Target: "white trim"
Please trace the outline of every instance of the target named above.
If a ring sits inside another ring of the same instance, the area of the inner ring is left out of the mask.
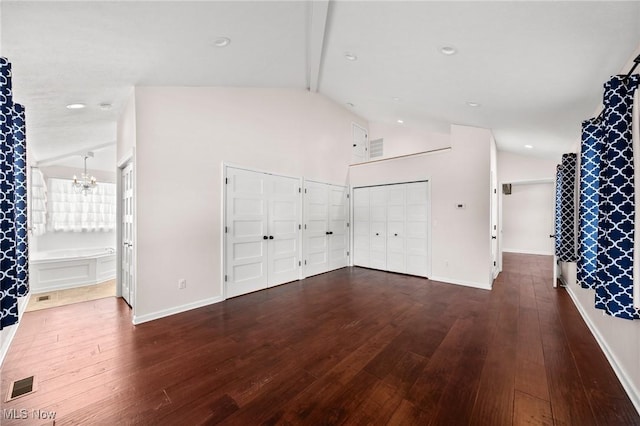
[[[492,290],[492,284],[484,284],[472,281],[454,279],[445,277],[441,277],[431,276],[428,280],[441,282],[449,284],[459,285],[481,289],[486,290]]]
[[[503,252],[516,253],[524,254],[541,255],[547,255],[551,256],[555,254],[554,253],[553,251],[531,250],[524,249],[510,248],[503,248],[502,250]]]
[[[578,298],[575,294],[571,286],[567,286],[566,289],[586,324],[595,338],[610,364],[616,375],[634,406],[637,412],[640,414],[640,392],[631,381],[626,378],[630,376],[624,371],[621,364],[600,333],[598,329],[591,320]]]
[[[25,297],[20,298],[18,305],[18,316],[19,314],[18,322],[15,324],[6,328],[5,330],[9,329],[8,330],[7,336],[2,338],[2,345],[0,348],[0,368],[3,363],[20,324],[21,324],[22,317],[27,306],[31,296],[31,291],[24,296]]]
[[[135,326],[143,323],[162,318],[176,314],[181,313],[198,308],[221,302],[225,299],[221,296],[218,296],[206,299],[170,308],[138,316],[134,315],[132,321]]]

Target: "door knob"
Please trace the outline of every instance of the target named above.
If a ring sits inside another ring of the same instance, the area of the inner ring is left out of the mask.
[[[394,233],[394,236],[398,236],[398,234],[396,233]]]
[[[269,239],[272,240],[275,238],[273,236],[269,236]]]
[[[378,234],[380,233],[376,233],[376,236],[380,235]]]
[[[263,239],[266,240],[268,239],[268,236],[264,235],[266,236],[263,236]]]
[[[330,235],[331,233],[328,231],[326,231],[326,235]]]
[[[548,236],[551,238],[555,238],[555,234],[552,234]]]

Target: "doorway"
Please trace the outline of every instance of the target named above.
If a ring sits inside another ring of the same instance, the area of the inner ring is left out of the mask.
[[[502,184],[503,190],[501,194],[501,253],[505,252],[544,255],[554,255],[554,225],[555,191],[552,178],[547,180],[523,181]]]

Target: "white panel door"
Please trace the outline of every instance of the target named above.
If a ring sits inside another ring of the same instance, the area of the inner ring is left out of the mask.
[[[329,186],[325,184],[308,181],[305,182],[304,207],[304,221],[305,225],[304,234],[305,266],[305,276],[310,276],[323,273],[329,270],[329,241],[328,237],[329,227]]]
[[[371,242],[370,225],[370,188],[355,188],[353,191],[353,231],[354,238],[353,247],[354,266],[371,267],[370,258],[370,246]]]
[[[301,253],[299,243],[299,228],[301,215],[300,202],[300,179],[270,175],[268,181],[269,193],[268,232],[268,286],[270,287],[299,279],[299,262]]]
[[[351,164],[355,164],[360,163],[367,161],[368,138],[367,131],[363,128],[355,124],[352,124],[352,155]]]
[[[227,167],[226,201],[226,280],[227,298],[267,288],[268,282],[267,255],[268,241],[268,187],[271,175]]]
[[[370,268],[387,270],[387,188],[387,186],[370,187]]]
[[[135,266],[133,245],[134,243],[134,184],[133,163],[130,163],[121,170],[122,206],[122,226],[121,230],[122,234],[121,275],[121,294],[123,299],[131,306],[133,306],[134,270]]]
[[[387,186],[387,270],[394,272],[406,273],[405,234],[405,195],[406,185],[399,184]]]
[[[406,222],[405,226],[406,262],[406,273],[408,274],[427,277],[429,261],[428,243],[429,221],[429,205],[428,182],[415,182],[406,185]]]
[[[348,188],[340,186],[328,185],[329,217],[329,270],[332,270],[348,266],[349,235],[347,225],[349,216],[348,211],[348,198],[347,200]]]

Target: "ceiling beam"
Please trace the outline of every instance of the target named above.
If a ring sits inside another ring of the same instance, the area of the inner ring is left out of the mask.
[[[112,142],[103,143],[71,152],[66,153],[45,159],[36,162],[34,166],[39,167],[49,166],[56,163],[61,160],[76,156],[83,156],[90,152],[96,151],[110,147],[115,146],[116,142],[112,140]]]
[[[325,37],[325,30],[328,18],[329,0],[313,0],[309,2],[308,12],[307,67],[307,87],[309,91],[314,92],[318,91],[323,52],[323,48]]]

